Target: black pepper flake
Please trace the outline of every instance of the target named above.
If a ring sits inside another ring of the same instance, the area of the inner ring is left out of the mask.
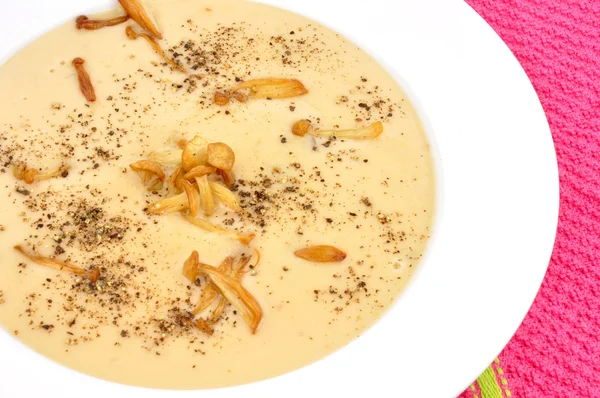
[[[333,219],[332,218],[328,218],[326,220],[328,224],[329,222],[329,224],[333,223]]]
[[[23,187],[20,187],[20,186],[16,188],[16,192],[25,196],[29,196],[30,195],[30,191]]]
[[[282,139],[281,137],[281,143],[285,144],[286,142],[287,144],[287,138],[283,137]]]
[[[294,106],[290,106],[289,108],[291,112],[294,112],[296,109],[296,107]]]

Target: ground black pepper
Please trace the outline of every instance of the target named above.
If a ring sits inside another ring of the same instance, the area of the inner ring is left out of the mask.
[[[116,212],[105,200],[101,187],[90,184],[85,189],[94,199],[81,200],[67,193],[15,187],[30,212],[37,214],[26,221],[40,230],[27,241],[32,248],[50,240],[56,256],[65,260],[83,251],[87,268],[100,269],[102,278],[95,284],[80,278],[55,278],[46,280],[43,288],[60,290],[66,303],[64,317],[55,321],[73,327],[79,318],[82,324],[113,325],[122,338],[138,337],[150,352],[173,338],[185,337],[192,344],[203,344],[198,338],[187,309],[192,307],[189,290],[183,289],[166,300],[153,289],[150,282],[154,258],[159,257],[151,242],[144,242],[148,250],[148,257],[129,258],[111,253],[136,239],[143,239],[147,229],[130,215]],[[165,78],[164,64],[156,63],[147,65],[128,76],[113,76],[121,89],[113,91],[105,100],[112,102],[110,114],[99,118],[88,106],[70,110],[60,104],[51,108],[65,117],[61,124],[53,127],[57,139],[43,142],[41,147],[80,167],[76,174],[85,175],[107,167],[123,166],[120,148],[133,142],[140,147],[140,157],[147,152],[145,129],[151,126],[156,108],[168,106],[160,91],[175,92],[204,109],[212,107],[211,94],[218,89],[226,89],[237,83],[253,78],[253,54],[261,38],[246,22],[209,31],[190,20],[188,24],[191,39],[177,43],[166,51],[192,73],[185,76]],[[348,212],[336,198],[335,190],[348,189],[335,180],[351,161],[360,162],[359,154],[348,149],[335,151],[349,145],[344,141],[333,137],[324,141],[312,139],[308,150],[319,152],[310,156],[322,156],[322,164],[314,168],[304,162],[293,161],[296,154],[290,152],[290,163],[271,170],[250,170],[233,187],[240,198],[245,211],[241,217],[227,215],[220,221],[224,226],[242,229],[252,225],[260,232],[272,230],[279,225],[292,224],[300,240],[309,235],[307,226],[334,229],[358,219],[367,227],[380,226],[380,241],[394,251],[393,243],[405,239],[405,232],[399,233],[399,215],[382,213],[373,210]],[[284,34],[267,38],[272,50],[261,56],[264,62],[273,61],[292,71],[304,66],[308,59],[333,59],[335,51],[324,47],[318,36],[296,29]],[[390,118],[395,114],[402,115],[401,107],[390,100],[379,87],[360,84],[338,97],[337,104],[351,109],[357,122]],[[332,275],[337,285],[321,286],[314,290],[315,300],[323,299],[338,313],[368,294],[366,276],[352,269]],[[139,81],[152,82],[157,91],[152,103],[137,103],[135,94]],[[15,164],[25,146],[17,144],[11,148],[2,145],[0,151],[2,164],[9,169]],[[81,335],[70,332],[66,345],[74,346],[99,338],[92,329]],[[134,321],[127,319],[127,310],[148,309],[153,306],[169,309],[166,314],[152,309],[143,317]],[[36,302],[44,299],[31,296],[27,316],[36,319]],[[122,128],[122,120],[138,119],[132,132]],[[233,107],[224,112],[232,121],[238,111]],[[369,208],[374,206],[368,198],[361,198],[360,203]],[[324,209],[341,217],[324,217],[320,212]],[[54,325],[31,323],[51,332]],[[163,192],[148,193],[148,203]],[[290,112],[302,111],[293,102],[288,108]],[[0,132],[1,140],[13,133]],[[280,142],[285,145],[289,139],[281,135]],[[123,196],[113,201],[127,202],[127,197]],[[317,127],[321,119],[311,117]],[[335,173],[321,173],[330,167]],[[147,126],[142,123],[143,118],[150,121]],[[66,170],[61,177],[71,177]],[[290,268],[284,265],[283,272],[289,272]],[[205,351],[194,348],[203,356]],[[362,76],[361,84],[369,80]]]

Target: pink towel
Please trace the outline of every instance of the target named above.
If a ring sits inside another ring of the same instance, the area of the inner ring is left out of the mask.
[[[575,398],[600,397],[600,120],[600,0],[466,0],[470,5],[484,17],[508,45],[519,60],[532,81],[546,112],[556,146],[561,178],[561,208],[557,240],[549,270],[541,291],[524,323],[494,365],[465,393],[464,397],[495,397],[506,396],[544,398],[552,397]]]

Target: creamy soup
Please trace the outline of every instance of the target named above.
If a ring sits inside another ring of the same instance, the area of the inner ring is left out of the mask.
[[[426,250],[434,213],[435,180],[430,148],[418,116],[398,84],[376,61],[343,37],[306,18],[280,9],[241,0],[172,0],[146,3],[162,38],[152,38],[152,27],[142,26],[133,19],[92,31],[94,21],[126,15],[122,8],[80,22],[70,21],[33,42],[0,68],[0,208],[0,324],[9,333],[38,352],[73,369],[111,381],[155,388],[196,389],[232,386],[276,376],[309,364],[350,343],[382,316],[404,288]],[[234,265],[220,270],[259,306],[245,315],[239,289],[228,297],[205,271],[186,279],[182,267],[195,250],[201,263],[218,268],[230,256]],[[175,175],[191,140],[196,137],[207,158],[191,152],[192,158],[208,171],[184,185]],[[142,168],[135,172],[130,165],[147,159],[165,175]],[[201,296],[214,293],[201,312],[196,311]],[[172,213],[162,205],[170,198],[177,202]],[[236,275],[235,267],[246,266]]]

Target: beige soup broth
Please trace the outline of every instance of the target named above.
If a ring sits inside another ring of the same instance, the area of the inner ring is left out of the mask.
[[[431,231],[435,194],[434,170],[429,144],[416,113],[400,87],[386,71],[356,45],[309,19],[269,6],[241,0],[183,0],[147,2],[144,8],[135,0],[122,0],[124,8],[66,23],[27,46],[0,68],[0,207],[0,323],[6,331],[41,354],[78,371],[111,381],[155,388],[196,389],[233,386],[283,374],[323,358],[364,333],[398,297],[422,257]]]

